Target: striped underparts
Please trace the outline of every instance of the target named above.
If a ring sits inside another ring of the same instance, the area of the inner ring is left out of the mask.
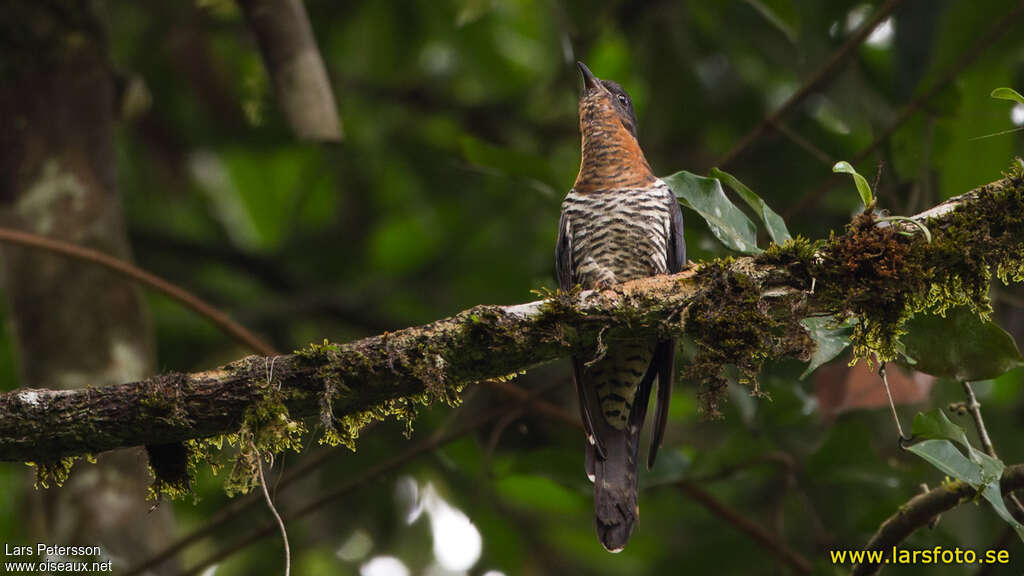
[[[627,188],[585,193],[570,192],[561,207],[567,218],[568,233],[571,239],[573,280],[584,289],[602,287],[633,279],[666,273],[670,222],[670,208],[676,200],[670,189],[658,179],[650,188]],[[596,388],[604,418],[613,428],[625,429],[637,387],[651,362],[656,340],[646,341],[617,341],[610,343],[602,356],[585,368],[584,381]]]

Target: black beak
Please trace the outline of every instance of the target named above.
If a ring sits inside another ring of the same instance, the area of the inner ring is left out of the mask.
[[[581,61],[577,61],[577,65],[584,82],[584,90],[586,91],[599,86],[599,81],[585,64]]]

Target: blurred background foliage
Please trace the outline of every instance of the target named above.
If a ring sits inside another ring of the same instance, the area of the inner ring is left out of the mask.
[[[628,88],[636,104],[641,142],[657,174],[727,168],[786,217],[790,232],[817,239],[842,229],[860,203],[851,181],[831,175],[831,165],[878,146],[854,166],[876,184],[880,207],[909,215],[999,176],[1022,149],[1020,133],[986,136],[1024,124],[1024,107],[987,96],[995,86],[1024,86],[1024,39],[1014,31],[988,43],[992,30],[1020,4],[1010,0],[905,0],[824,84],[728,165],[719,164],[733,146],[818,70],[881,2],[782,0],[584,2],[577,0],[442,0],[434,2],[305,2],[340,106],[346,137],[338,147],[297,144],[275,106],[262,62],[236,5],[226,0],[155,3],[108,0],[101,4],[123,99],[117,136],[118,184],[138,265],[192,289],[287,351],[324,338],[341,341],[439,318],[480,303],[514,303],[532,300],[531,289],[554,287],[553,254],[560,204],[579,167],[576,59]],[[943,475],[900,448],[876,377],[840,359],[802,380],[798,362],[771,364],[761,383],[770,401],[733,386],[723,421],[702,420],[692,388],[678,387],[661,463],[644,481],[641,523],[625,553],[603,553],[593,534],[590,485],[583,473],[581,431],[530,409],[476,430],[289,523],[295,574],[432,574],[461,573],[440,561],[446,525],[464,551],[473,539],[457,509],[476,525],[483,547],[468,573],[538,574],[787,573],[776,555],[673,485],[686,477],[808,559],[817,573],[845,573],[828,563],[828,548],[861,548],[878,524],[921,488],[941,484]],[[425,408],[409,441],[398,423],[378,424],[360,440],[357,453],[332,449],[328,463],[276,495],[282,511],[296,508],[409,445],[488,407],[513,402],[491,386],[470,386],[461,409]],[[150,295],[160,370],[188,371],[212,367],[247,353],[204,321],[162,297]],[[1008,548],[1018,565],[986,574],[1019,574],[1024,549],[988,507],[962,506],[906,543],[910,547]],[[1007,463],[1024,462],[1022,372],[1018,370],[976,386],[996,448]],[[902,417],[963,400],[959,384],[911,374],[893,376]],[[227,503],[218,478],[205,473],[196,487],[199,501],[173,503],[182,532],[200,526]],[[275,573],[283,555],[279,540],[270,538],[225,559],[216,574]],[[576,414],[567,364],[535,368],[516,380],[522,387],[556,386],[545,398]],[[184,553],[185,566],[195,565],[247,527],[267,521],[267,510],[257,507]],[[728,255],[700,219],[687,212],[688,255],[695,261]],[[16,510],[30,476],[17,466],[0,466],[0,509]],[[1024,323],[1014,288],[998,287],[998,321],[1020,337]],[[0,517],[0,541],[20,541],[28,526],[18,514]],[[17,388],[11,346],[0,346],[4,388]],[[885,129],[933,85],[950,83],[927,98],[886,138]],[[306,453],[277,459],[286,470],[325,451],[311,439]],[[932,574],[934,566],[889,568],[895,574]],[[976,567],[942,567],[943,574],[975,574]],[[953,419],[974,434],[966,416]]]

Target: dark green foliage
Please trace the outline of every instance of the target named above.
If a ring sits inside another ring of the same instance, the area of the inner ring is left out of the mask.
[[[1016,1],[902,2],[888,39],[857,48],[817,89],[729,164],[720,164],[727,152],[816,72],[882,1],[635,2],[528,1],[374,2],[305,1],[335,92],[347,139],[339,147],[319,148],[296,143],[283,120],[256,48],[234,1],[159,2],[109,0],[98,23],[119,78],[116,175],[135,258],[141,266],[195,291],[283,349],[324,359],[342,342],[424,323],[484,304],[528,302],[532,290],[555,287],[553,257],[560,202],[579,168],[576,59],[628,89],[636,105],[641,143],[656,174],[706,173],[716,164],[745,183],[782,216],[793,240],[776,246],[762,233],[756,265],[782,265],[842,320],[852,319],[857,356],[899,357],[899,338],[914,313],[963,306],[1011,331],[1019,310],[988,298],[993,276],[1019,281],[1024,254],[1006,240],[1024,215],[1019,172],[1010,173],[1011,185],[982,191],[984,212],[944,228],[930,226],[932,244],[850,215],[864,210],[851,182],[830,172],[835,160],[850,159],[873,186],[879,209],[907,216],[997,178],[1010,159],[1021,153],[1021,133],[984,137],[1013,128],[1010,103],[987,96],[998,85],[1020,89],[1022,37],[1016,29],[977,52]],[[395,480],[404,474],[432,484],[449,503],[465,512],[483,535],[483,557],[469,572],[635,575],[679,572],[765,576],[783,573],[776,555],[668,484],[642,490],[640,527],[624,554],[606,556],[594,539],[579,429],[524,406],[489,383],[469,387],[457,398],[439,398],[430,370],[419,374],[424,395],[398,403],[383,402],[354,417],[335,417],[340,402],[363,383],[331,379],[311,396],[320,414],[300,423],[292,421],[275,400],[272,378],[244,430],[265,455],[295,443],[290,426],[308,427],[301,454],[278,455],[271,482],[331,449],[327,463],[273,494],[284,513],[296,510],[404,453],[412,443],[455,429],[490,409],[513,408],[514,413],[356,486],[290,527],[294,575],[356,573],[369,557],[392,554],[420,575],[434,562],[429,522],[404,523],[408,510],[394,502]],[[802,357],[813,348],[801,326],[778,325],[762,307],[726,307],[723,298],[754,304],[753,277],[723,260],[699,271],[712,285],[677,322],[686,332],[679,368],[704,387],[677,385],[659,466],[673,464],[671,473],[644,479],[695,478],[719,500],[809,559],[818,573],[848,573],[825,558],[828,548],[857,548],[924,483],[938,487],[947,474],[898,448],[889,410],[865,409],[852,399],[835,413],[824,410],[830,392],[849,392],[843,355],[800,382],[806,363],[772,357]],[[237,359],[248,352],[166,298],[149,296],[160,371],[193,372]],[[191,486],[199,499],[170,502],[185,532],[231,505],[210,465],[226,468],[241,449],[237,486],[251,483],[255,455],[238,435],[190,442]],[[1004,463],[1024,462],[1020,428],[1022,377],[1019,369],[976,387],[990,433]],[[995,548],[1006,526],[987,506],[964,506],[904,546]],[[15,543],[36,539],[21,505],[33,481],[23,465],[0,466],[0,540]],[[512,382],[530,390],[552,384],[545,398],[572,416],[577,410],[566,364],[534,367]],[[218,563],[218,576],[264,573],[281,565],[281,545],[266,539]],[[267,511],[254,508],[183,554],[188,568],[269,520]],[[0,71],[9,70],[38,26],[17,17],[30,0],[16,0],[0,28]],[[694,212],[685,212],[688,257],[704,263],[730,253]],[[905,109],[967,55],[979,56],[868,154],[860,157]],[[902,418],[964,400],[959,385],[940,380],[920,406],[898,406]],[[9,332],[0,330],[0,383],[24,387]],[[181,418],[169,379],[167,391],[139,406],[156,422]],[[373,540],[366,557],[342,560],[334,553],[357,531]],[[494,319],[471,310],[451,337],[473,339]],[[38,466],[40,485],[54,486],[72,464],[68,461]],[[729,381],[744,380],[772,401],[722,388]],[[730,190],[722,191],[750,222],[761,217]],[[889,568],[901,576],[933,575],[935,566]],[[574,346],[594,337],[566,329],[558,335]],[[21,129],[17,118],[6,118],[0,144]],[[553,298],[547,311],[554,327],[566,303]],[[976,446],[970,418],[950,416]],[[488,358],[452,358],[445,349],[416,352],[468,363]],[[836,275],[822,276],[820,259],[839,265]],[[952,575],[973,574],[973,567],[943,567]],[[354,447],[359,451],[318,446],[312,439]],[[934,276],[937,262],[953,265],[948,275]],[[59,15],[42,29],[60,33]],[[403,375],[407,359],[394,358],[395,371]]]

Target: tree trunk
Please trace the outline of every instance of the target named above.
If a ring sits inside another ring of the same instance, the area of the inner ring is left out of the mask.
[[[9,226],[73,242],[125,258],[130,257],[120,204],[115,192],[113,125],[116,99],[105,34],[87,2],[44,2],[17,0],[8,4],[0,35],[14,44],[0,51],[4,82],[0,92],[0,114],[6,127],[0,131],[0,221]],[[130,282],[99,267],[24,248],[3,247],[4,285],[22,385],[64,389],[111,384],[144,377],[153,370],[153,346],[150,323],[139,290]],[[101,455],[98,464],[81,470],[62,489],[37,492],[29,499],[37,540],[60,545],[77,544],[100,545],[116,566],[136,562],[149,554],[169,535],[173,522],[168,506],[151,515],[145,498],[149,481],[145,455],[139,448]]]

